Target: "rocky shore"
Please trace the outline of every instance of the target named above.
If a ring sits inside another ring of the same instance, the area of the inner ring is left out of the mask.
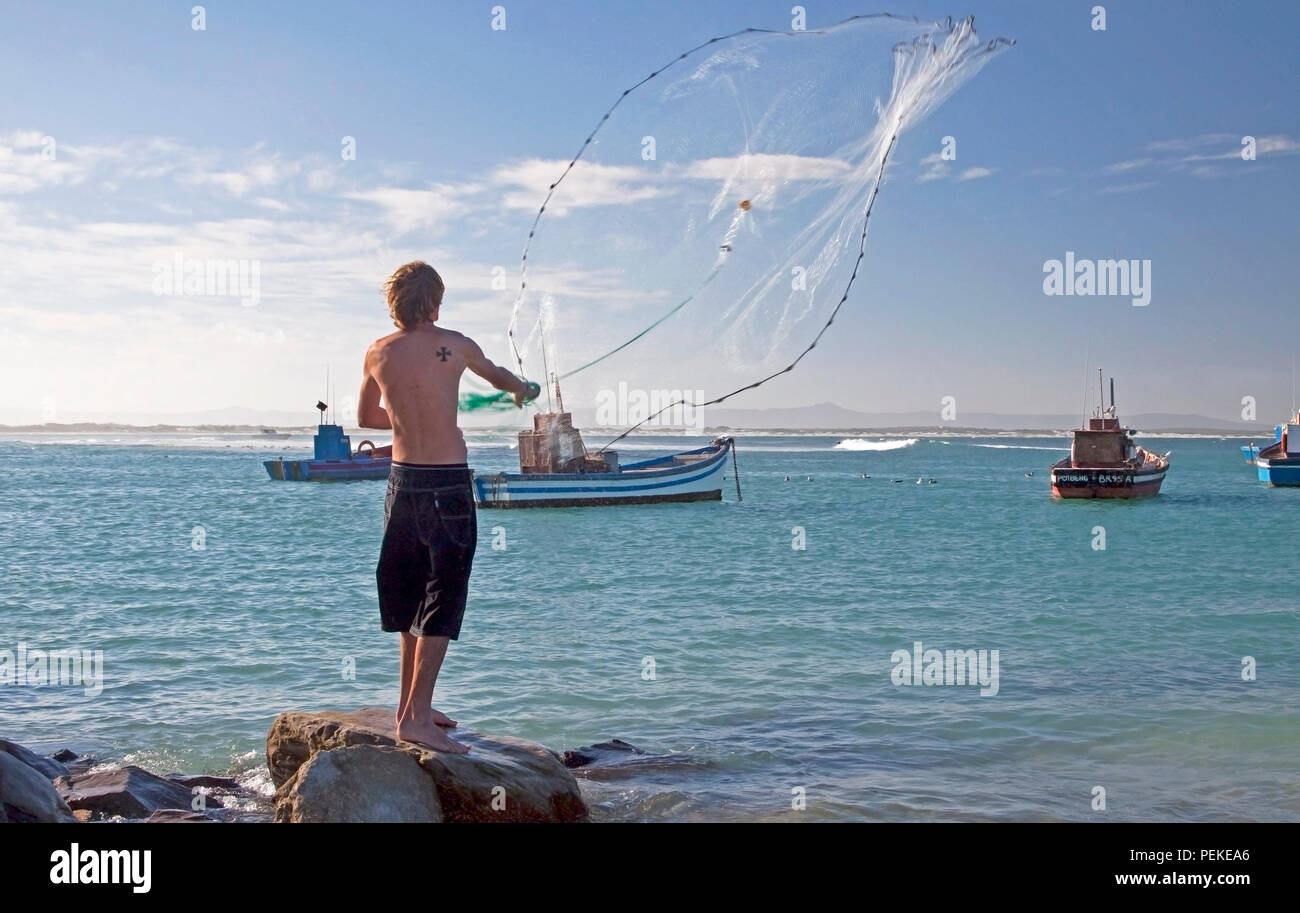
[[[134,765],[111,766],[66,750],[45,757],[15,742],[0,739],[0,823],[148,822],[153,823],[298,822],[582,822],[590,819],[575,773],[597,777],[624,764],[651,761],[636,747],[617,739],[559,753],[537,743],[506,736],[494,736],[457,729],[457,739],[472,746],[469,755],[448,755],[395,739],[391,709],[370,708],[356,711],[286,712],[275,718],[266,737],[267,765],[275,791],[272,809],[267,800],[233,778],[181,773],[155,774]]]

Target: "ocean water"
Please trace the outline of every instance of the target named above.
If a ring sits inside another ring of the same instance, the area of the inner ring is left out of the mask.
[[[642,763],[581,780],[599,820],[1298,820],[1300,812],[1300,583],[1291,571],[1300,535],[1300,490],[1266,489],[1239,457],[1238,440],[1142,438],[1154,450],[1172,449],[1172,469],[1158,498],[1132,502],[1060,502],[1050,498],[1047,468],[1068,446],[1061,438],[864,439],[846,445],[822,435],[739,438],[742,502],[728,478],[722,503],[481,513],[479,548],[462,639],[452,645],[435,702],[470,728],[571,748],[618,736],[648,751]],[[384,483],[304,484],[270,482],[258,461],[309,444],[242,436],[13,434],[0,436],[0,650],[73,648],[104,651],[103,693],[67,686],[0,685],[0,735],[48,752],[64,747],[155,770],[231,774],[266,794],[264,735],[277,712],[394,704],[397,638],[379,631],[373,574],[381,528]],[[998,651],[996,695],[966,684],[896,685],[896,654],[920,642],[928,649]],[[471,464],[486,472],[516,466],[508,434],[471,434]],[[700,445],[699,438],[643,437],[622,442],[623,459]],[[1253,658],[1255,681],[1242,680],[1245,657]]]

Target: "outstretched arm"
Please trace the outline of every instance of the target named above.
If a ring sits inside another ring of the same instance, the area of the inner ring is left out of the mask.
[[[495,364],[486,358],[480,347],[473,340],[465,338],[466,367],[497,389],[514,394],[514,400],[517,407],[521,407],[530,391],[529,384],[506,369]]]
[[[381,392],[377,382],[371,373],[370,364],[370,353],[368,350],[363,367],[363,379],[358,401],[357,421],[360,428],[391,429],[392,425],[386,409],[380,405]]]

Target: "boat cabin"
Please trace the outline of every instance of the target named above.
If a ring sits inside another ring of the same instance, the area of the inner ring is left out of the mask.
[[[1076,465],[1118,465],[1129,461],[1134,455],[1134,446],[1125,429],[1121,428],[1117,417],[1108,416],[1089,418],[1087,429],[1076,429],[1071,450],[1071,460]]]
[[[592,454],[587,452],[579,430],[573,427],[570,413],[564,412],[537,413],[533,417],[534,429],[518,432],[520,472],[526,474],[588,473],[619,472],[618,458],[616,452],[608,451]]]

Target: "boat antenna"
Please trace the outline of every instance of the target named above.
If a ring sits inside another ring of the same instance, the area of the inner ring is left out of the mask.
[[[548,342],[546,330],[544,327],[541,334],[542,338],[541,352],[543,361],[543,376],[549,378],[555,377],[549,370],[548,358],[547,356]],[[548,412],[555,412],[551,394],[551,384],[547,383]]]
[[[1111,406],[1110,406],[1112,415],[1115,415],[1115,402],[1114,381],[1113,376],[1110,380],[1110,400]]]
[[[1099,403],[1098,412],[1099,416],[1105,417],[1105,395],[1102,369],[1099,367],[1098,371],[1099,383]]]
[[[1086,426],[1088,415],[1087,401],[1088,389],[1087,367],[1090,360],[1089,354],[1090,346],[1090,336],[1085,346],[1085,377],[1083,389],[1083,407],[1082,412],[1083,422]]]

